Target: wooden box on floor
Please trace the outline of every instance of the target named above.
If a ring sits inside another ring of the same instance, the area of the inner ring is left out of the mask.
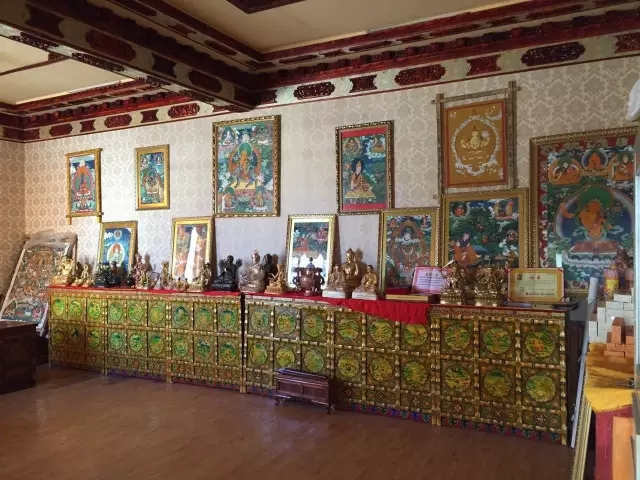
[[[0,321],[0,394],[11,392],[35,386],[36,378],[36,324],[11,321]]]

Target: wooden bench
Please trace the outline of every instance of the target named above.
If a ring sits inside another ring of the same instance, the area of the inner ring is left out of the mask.
[[[275,399],[275,404],[278,405],[281,399],[297,399],[324,406],[328,415],[331,411],[332,404],[331,397],[331,391],[329,379],[323,376],[298,371],[289,369],[281,369],[277,371],[275,380],[276,390],[274,395]]]

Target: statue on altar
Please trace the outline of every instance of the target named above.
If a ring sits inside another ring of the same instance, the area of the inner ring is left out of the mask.
[[[74,260],[66,256],[63,256],[58,267],[58,270],[55,276],[53,276],[50,284],[53,286],[69,286],[73,284],[74,278],[75,264]]]
[[[213,280],[212,290],[221,291],[236,291],[238,288],[238,284],[237,280],[238,276],[238,271],[243,263],[241,259],[234,260],[233,256],[229,255],[226,259],[221,259],[218,263],[220,271],[220,275]]]
[[[444,275],[444,287],[440,295],[440,303],[445,304],[463,305],[466,304],[466,291],[468,287],[467,269],[455,261],[451,261],[447,266],[450,266],[449,272]]]
[[[365,272],[363,266],[355,258],[355,253],[350,247],[346,253],[346,261],[341,265],[341,270],[344,276],[345,289],[351,292],[360,285],[360,282]]]
[[[322,269],[314,266],[312,258],[309,258],[309,264],[305,267],[298,267],[293,270],[296,274],[293,280],[297,292],[303,292],[305,296],[314,296],[322,294],[322,287],[325,283],[325,278],[321,275]]]
[[[278,267],[273,263],[273,256],[270,254],[265,254],[262,259],[263,269],[265,273],[265,281],[266,285],[268,285],[277,272]]]
[[[348,298],[348,294],[345,288],[345,276],[340,265],[335,265],[332,270],[327,279],[325,287],[322,293],[322,297],[333,298]]]
[[[160,289],[168,289],[171,285],[170,268],[168,260],[161,263],[162,267],[161,272],[157,281],[155,288]]]
[[[289,291],[285,274],[286,270],[286,265],[280,264],[277,269],[277,273],[271,277],[265,291],[266,293],[275,294],[283,294]]]
[[[254,250],[251,255],[252,265],[246,267],[245,271],[238,274],[238,287],[241,292],[246,293],[263,293],[266,287],[264,266],[260,261],[260,256],[258,251]]]
[[[378,283],[379,285],[379,277],[372,265],[368,265],[366,272],[363,276],[360,285],[354,291],[352,295],[352,299],[371,300],[377,300],[379,296]]]
[[[502,305],[504,300],[504,284],[506,280],[504,273],[505,271],[494,264],[490,264],[479,268],[476,275],[476,284],[474,288],[475,296],[475,306],[492,306],[496,307]]]
[[[201,269],[200,273],[197,277],[193,279],[189,287],[189,291],[200,292],[207,291],[210,289],[212,276],[211,268],[211,264],[207,261]]]
[[[81,273],[79,277],[75,281],[73,286],[84,287],[90,286],[91,281],[90,268],[89,263],[84,263],[81,268]]]

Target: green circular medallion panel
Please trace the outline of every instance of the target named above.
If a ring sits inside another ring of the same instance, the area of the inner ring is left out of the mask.
[[[483,383],[483,390],[493,397],[502,399],[509,396],[513,385],[513,381],[508,374],[501,370],[496,369],[490,371],[484,376]]]
[[[511,337],[508,331],[501,327],[491,327],[484,331],[482,337],[483,343],[487,351],[496,355],[501,355],[507,352],[511,346]]]
[[[555,396],[557,391],[556,384],[552,378],[545,374],[540,373],[532,376],[527,379],[525,386],[525,390],[528,396],[536,402],[541,403],[545,403],[551,401]]]
[[[471,375],[467,370],[459,366],[454,365],[446,369],[443,376],[444,382],[448,389],[458,393],[465,392],[471,384]]]
[[[445,329],[444,336],[444,340],[446,345],[450,350],[459,351],[465,350],[469,345],[471,341],[471,335],[469,331],[463,327],[459,325],[454,324]]]

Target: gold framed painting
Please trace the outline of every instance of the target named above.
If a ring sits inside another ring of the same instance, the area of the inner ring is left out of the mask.
[[[65,165],[67,184],[67,215],[68,223],[71,224],[72,218],[79,217],[96,216],[99,223],[102,217],[100,160],[101,154],[101,149],[93,149],[72,153],[65,155]]]
[[[136,189],[137,205],[136,210],[145,210],[170,209],[170,168],[169,145],[146,147],[135,149],[136,161]]]
[[[355,125],[337,127],[335,135],[336,141],[337,201],[339,214],[368,214],[393,207],[393,170],[393,121],[382,121]]]
[[[442,237],[441,261],[443,266],[453,260],[466,267],[473,267],[482,263],[509,263],[512,268],[525,268],[529,266],[529,226],[530,222],[528,189],[513,189],[473,193],[459,193],[442,195]]]
[[[212,252],[213,231],[214,227],[212,217],[182,217],[173,219],[172,228],[171,269],[172,278],[181,278],[190,281],[199,276],[204,264],[210,263]]]
[[[132,271],[135,254],[137,250],[137,233],[138,221],[124,221],[122,222],[103,222],[101,226],[97,260],[97,264],[116,262],[117,266],[122,268],[125,272],[125,276]]]
[[[412,286],[415,269],[420,266],[436,266],[439,260],[440,208],[405,208],[384,210],[380,213],[379,234],[378,232],[379,248],[380,290],[388,293],[399,292],[406,290],[408,294]]]
[[[516,138],[515,119],[515,93],[517,89],[514,81],[509,83],[509,88],[445,98],[443,94],[436,96],[438,135],[438,182],[440,194],[458,192],[485,187],[512,189],[515,183]]]
[[[213,124],[213,207],[214,215],[220,217],[242,217],[279,216],[280,174],[280,116],[268,116],[264,117],[218,122]]]
[[[288,222],[286,244],[286,259],[287,281],[289,286],[294,286],[293,279],[296,275],[295,268],[308,266],[311,262],[317,268],[322,268],[322,274],[325,278],[331,270],[333,263],[335,243],[335,231],[336,215],[289,215]]]

